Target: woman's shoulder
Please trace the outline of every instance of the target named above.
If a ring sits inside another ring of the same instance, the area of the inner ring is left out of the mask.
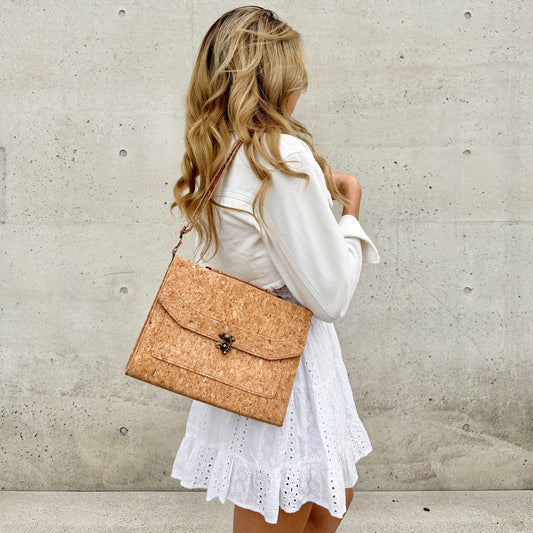
[[[282,133],[280,136],[280,152],[282,156],[287,156],[291,154],[298,153],[311,153],[311,150],[308,144],[303,140],[293,135],[289,134]]]
[[[297,171],[306,173],[314,185],[314,189],[318,191],[326,196],[330,207],[333,207],[333,199],[327,187],[323,172],[315,158],[312,150],[308,144],[303,140],[295,136],[287,134],[281,134],[280,151],[282,156],[286,161],[290,168]],[[301,183],[293,181],[280,180],[283,185],[295,184],[300,187]]]

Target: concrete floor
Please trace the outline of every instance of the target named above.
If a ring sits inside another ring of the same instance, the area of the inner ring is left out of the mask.
[[[223,506],[218,499],[205,502],[205,491],[197,492],[44,492],[6,491],[0,493],[0,533],[72,533],[85,532],[120,533],[146,532],[153,533],[232,533],[233,504],[227,501]],[[533,491],[435,491],[413,492],[408,491],[370,492],[355,491],[354,499],[337,533],[505,533],[533,533]]]

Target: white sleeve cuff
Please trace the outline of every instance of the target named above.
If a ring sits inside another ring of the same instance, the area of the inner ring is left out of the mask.
[[[355,216],[348,214],[341,216],[341,217],[338,223],[344,236],[347,237],[355,237],[361,239],[362,251],[362,263],[380,263],[380,258],[379,253],[375,245],[363,229],[359,221]]]

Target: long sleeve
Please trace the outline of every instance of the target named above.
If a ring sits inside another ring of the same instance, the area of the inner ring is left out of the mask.
[[[292,168],[308,173],[310,178],[308,183],[303,179],[290,176],[276,170],[272,172],[272,182],[265,199],[264,214],[268,227],[262,231],[262,239],[276,268],[289,289],[299,302],[309,309],[319,318],[332,323],[345,315],[359,280],[363,262],[379,263],[380,259],[377,248],[364,231],[356,217],[346,214],[337,221],[331,208],[333,204],[322,170],[314,158],[310,149],[305,145],[300,150],[285,157]]]

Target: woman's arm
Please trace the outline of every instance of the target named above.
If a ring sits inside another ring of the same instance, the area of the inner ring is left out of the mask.
[[[342,216],[349,214],[359,219],[359,212],[362,195],[362,189],[359,180],[353,176],[343,173],[337,172],[333,172],[333,177],[341,193],[347,199],[348,203],[347,205],[343,206]]]
[[[291,167],[309,174],[309,183],[302,179],[290,176],[273,170],[271,187],[267,191],[264,207],[265,219],[269,227],[262,232],[263,241],[274,264],[293,295],[319,318],[332,323],[345,315],[358,282],[363,262],[379,263],[379,254],[374,244],[366,234],[354,214],[347,212],[337,221],[330,207],[331,198],[322,171],[308,147],[286,157]]]

